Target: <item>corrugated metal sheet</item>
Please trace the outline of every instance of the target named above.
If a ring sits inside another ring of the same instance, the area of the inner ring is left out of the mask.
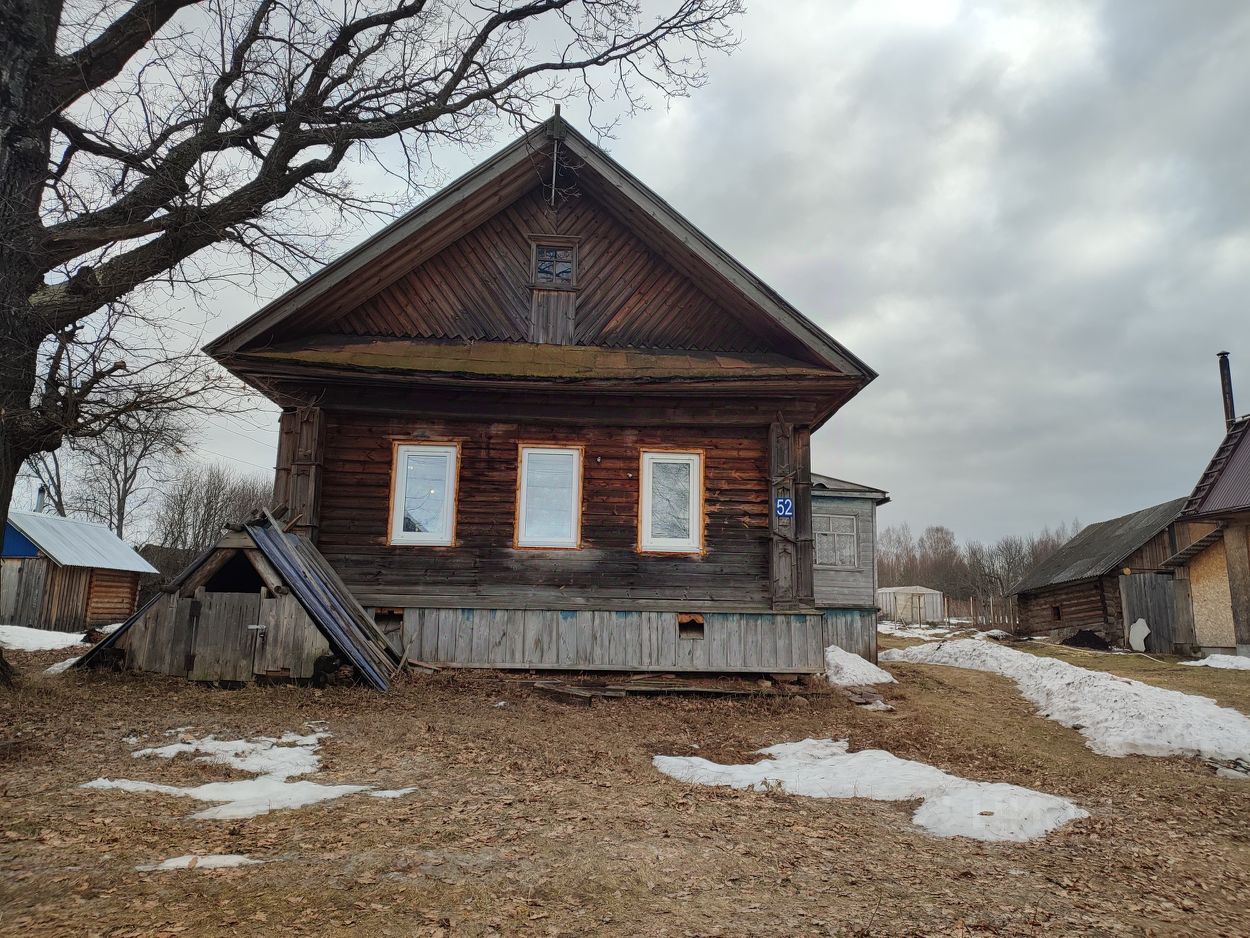
[[[1014,588],[1013,593],[1022,593],[1058,584],[1100,577],[1113,571],[1130,555],[1176,519],[1187,500],[1181,498],[1150,507],[1121,517],[1087,526],[1057,551],[1030,571]]]
[[[158,573],[156,569],[104,525],[56,515],[11,511],[8,517],[9,523],[32,542],[59,566],[70,566],[149,573]]]
[[[1250,416],[1238,418],[1227,434],[1184,507],[1185,516],[1208,516],[1250,510]]]

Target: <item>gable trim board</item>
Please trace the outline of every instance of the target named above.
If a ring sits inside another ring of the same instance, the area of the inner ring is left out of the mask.
[[[673,208],[558,116],[529,132],[402,218],[329,265],[205,347],[205,351],[223,363],[269,336],[282,324],[297,320],[316,302],[338,315],[344,314],[473,229],[540,182],[537,162],[546,161],[547,137],[560,136],[561,147],[581,162],[579,167],[597,196],[611,195],[616,204],[605,204],[609,211],[629,213],[622,221],[630,228],[645,227],[649,236],[661,238],[676,251],[687,254],[692,262],[686,274],[694,280],[726,287],[797,341],[820,363],[866,384],[877,375],[676,212]],[[505,187],[482,210],[458,211],[496,185]]]

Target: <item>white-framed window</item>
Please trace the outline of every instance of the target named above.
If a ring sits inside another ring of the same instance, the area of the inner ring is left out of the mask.
[[[390,525],[390,544],[448,546],[454,543],[459,444],[396,444],[394,451],[393,483]]]
[[[852,515],[835,515],[813,514],[813,530],[815,542],[815,557],[817,566],[840,567],[858,567],[857,532],[857,518]]]
[[[518,497],[516,524],[516,547],[576,548],[580,546],[582,470],[582,447],[555,447],[522,445],[520,449]]]
[[[690,553],[702,551],[703,456],[699,452],[643,451],[641,461],[640,523],[640,548],[645,551]]]

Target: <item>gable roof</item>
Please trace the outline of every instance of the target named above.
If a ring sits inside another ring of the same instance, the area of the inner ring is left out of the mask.
[[[147,573],[159,572],[105,525],[51,514],[15,511],[9,511],[8,523],[36,546],[57,565]]]
[[[242,525],[242,534],[259,550],[286,588],[296,597],[314,625],[323,633],[335,654],[355,667],[362,680],[377,690],[386,690],[397,659],[374,622],[312,543],[301,537],[287,533],[266,513]],[[111,647],[168,592],[178,590],[219,551],[238,552],[238,547],[221,543],[201,554],[166,587],[164,592],[159,592],[118,628],[78,660],[72,667],[90,666],[104,650]],[[228,534],[223,542],[232,540]]]
[[[1183,498],[1155,505],[1123,516],[1087,526],[1060,548],[1029,571],[1013,589],[1013,594],[1029,592],[1055,585],[1101,577],[1119,568],[1125,559],[1174,521],[1185,503]]]
[[[798,311],[679,214],[670,205],[557,115],[524,135],[401,218],[205,346],[206,352],[224,363],[250,346],[263,345],[280,326],[296,323],[316,303],[319,309],[346,313],[478,225],[533,186],[559,150],[561,159],[576,160],[579,185],[635,230],[671,250],[675,264],[688,275],[748,305],[772,325],[797,341],[815,360],[867,384],[877,374]]]
[[[1222,514],[1246,512],[1250,511],[1250,414],[1234,421],[1185,504],[1182,514],[1187,517],[1217,516]]]
[[[890,500],[888,494],[882,490],[820,474],[812,472],[811,475],[813,495],[831,495],[869,498],[881,504],[887,504]]]

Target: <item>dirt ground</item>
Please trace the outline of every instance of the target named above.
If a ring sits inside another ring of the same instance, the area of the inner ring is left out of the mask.
[[[610,699],[585,708],[549,699],[501,674],[462,672],[415,678],[384,696],[364,689],[271,687],[224,691],[149,676],[37,672],[65,654],[10,654],[26,675],[16,693],[0,692],[0,829],[0,935],[114,936],[295,934],[392,935],[1250,935],[1250,782],[1220,779],[1198,761],[1095,756],[1077,733],[1037,717],[1008,681],[993,675],[933,666],[889,665],[901,682],[883,690],[894,712],[865,712],[840,696],[809,692],[798,697]],[[911,805],[688,787],[653,770],[652,754],[696,754],[720,761],[753,761],[759,747],[806,737],[849,737],[853,749],[878,747],[974,779],[1010,782],[1071,797],[1093,815],[1032,844],[992,844],[930,836],[910,824]],[[231,770],[188,760],[133,760],[125,736],[161,746],[173,727],[226,738],[300,731],[318,719],[329,723],[318,780],[418,788],[394,801],[358,796],[234,822],[188,820],[201,803],[163,795],[81,789],[98,775],[183,784],[229,778]],[[1182,667],[1139,657],[1050,650],[1077,663],[1208,696],[1250,714],[1250,673]],[[265,865],[213,871],[135,872],[136,864],[192,853],[242,853]]]

